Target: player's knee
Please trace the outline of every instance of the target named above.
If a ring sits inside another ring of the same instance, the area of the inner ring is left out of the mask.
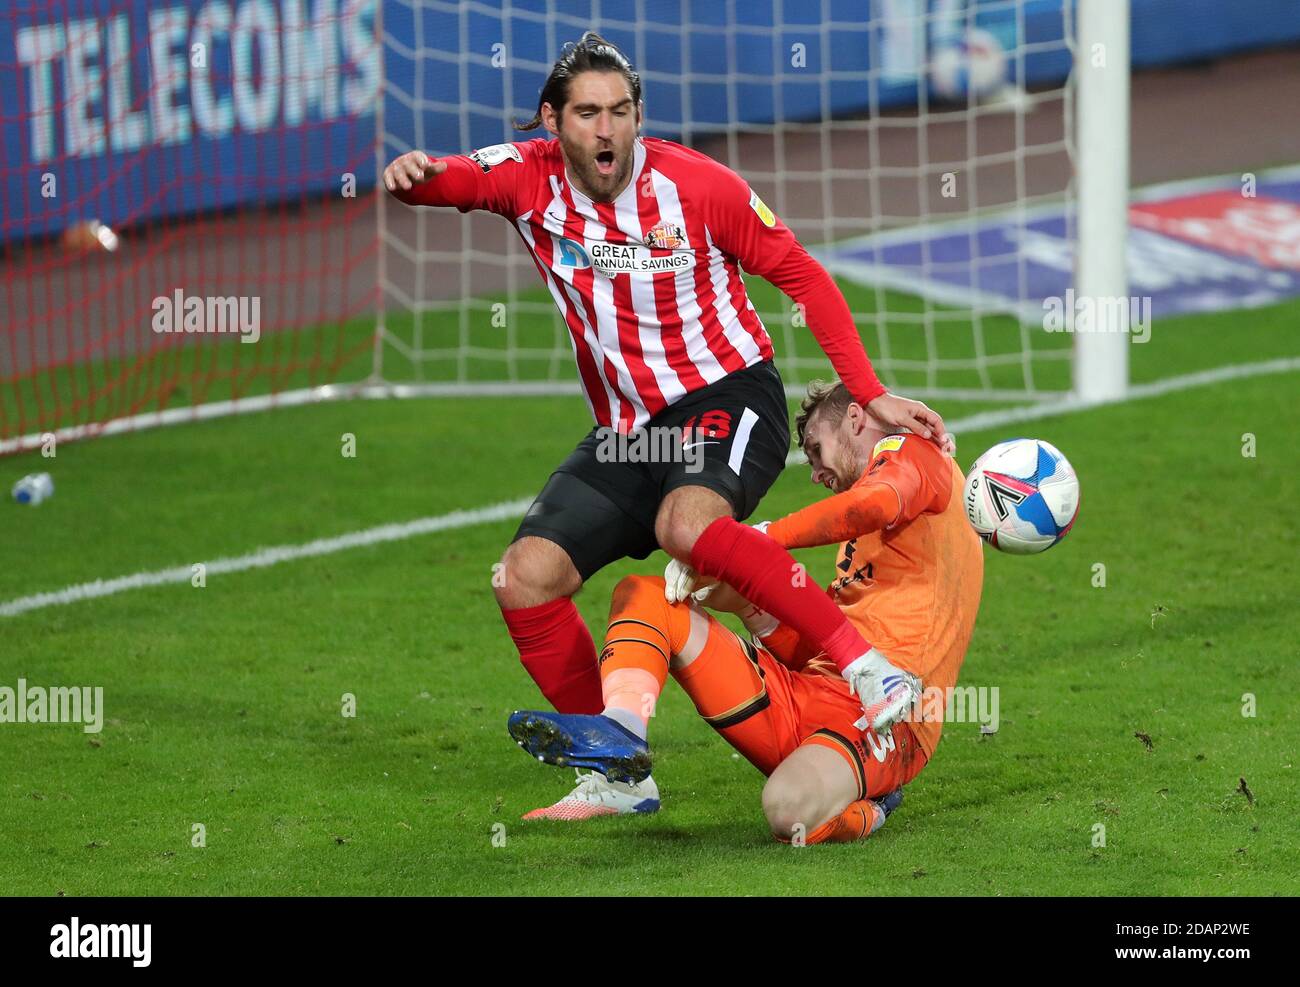
[[[674,490],[665,500],[656,516],[655,527],[656,539],[665,552],[681,561],[689,562],[694,545],[705,529],[719,517],[729,516],[730,510],[725,500],[713,491],[702,488],[687,487]]]
[[[695,540],[689,527],[677,513],[670,510],[662,510],[656,518],[655,529],[656,539],[662,549],[671,556],[683,561],[688,561]]]
[[[540,605],[554,599],[574,594],[581,587],[581,579],[567,554],[558,545],[537,537],[524,537],[509,545],[494,569],[492,582],[497,602],[504,608],[517,608]]]
[[[773,783],[770,779],[762,794],[762,807],[773,835],[782,840],[789,840],[812,829],[818,820],[813,817],[816,812],[808,793],[799,786],[783,782]]]
[[[611,596],[610,614],[623,612],[637,606],[641,601],[652,600],[657,602],[664,600],[664,591],[665,583],[663,578],[640,575],[629,575],[620,580],[616,585]]]

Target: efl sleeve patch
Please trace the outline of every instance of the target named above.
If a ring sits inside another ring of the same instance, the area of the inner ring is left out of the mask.
[[[778,268],[796,242],[794,234],[764,202],[741,176],[713,159],[699,154],[698,168],[683,172],[688,194],[682,208],[697,208],[703,213],[704,225],[720,250],[736,260],[747,273],[765,278]]]
[[[896,451],[901,448],[906,437],[902,435],[892,435],[881,439],[875,446],[872,453],[873,459],[885,452]]]
[[[751,208],[768,228],[773,228],[776,222],[776,218],[773,212],[761,199],[758,195],[751,190],[751,194],[749,204]]]
[[[475,150],[468,156],[473,160],[487,173],[495,166],[510,160],[523,164],[523,158],[518,148],[513,143],[504,143]]]

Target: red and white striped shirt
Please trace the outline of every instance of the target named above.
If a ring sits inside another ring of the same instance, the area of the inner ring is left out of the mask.
[[[500,214],[516,226],[568,327],[583,389],[596,422],[623,431],[638,427],[687,394],[773,356],[772,341],[746,293],[740,270],[769,278],[795,250],[827,280],[831,280],[797,243],[793,234],[733,171],[703,154],[664,139],[636,139],[631,182],[613,202],[595,203],[568,180],[558,139],[498,145],[447,159],[448,171],[397,196],[408,203],[485,210]],[[818,335],[837,370],[859,400],[870,400],[885,390],[875,378],[839,292],[834,292],[844,312],[835,311]],[[786,273],[808,274],[803,266],[786,265]]]

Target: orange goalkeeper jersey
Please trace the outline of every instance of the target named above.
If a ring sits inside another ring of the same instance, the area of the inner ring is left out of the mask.
[[[974,627],[982,589],[983,561],[981,542],[967,521],[962,503],[963,475],[955,463],[930,442],[915,436],[891,435],[876,443],[869,467],[852,487],[770,524],[767,534],[789,549],[842,542],[837,557],[835,578],[827,590],[865,639],[897,665],[919,676],[927,690],[946,690],[954,686]],[[917,738],[929,757],[937,744],[943,727],[939,719],[912,723]],[[838,670],[820,654],[808,662],[807,668],[838,676]],[[935,693],[927,692],[926,710],[934,708]]]

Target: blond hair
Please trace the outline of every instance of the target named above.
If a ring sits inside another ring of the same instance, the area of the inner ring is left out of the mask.
[[[799,447],[803,447],[808,424],[814,413],[820,413],[831,425],[837,425],[843,420],[848,408],[855,400],[845,385],[840,381],[813,380],[808,384],[806,396],[802,400],[795,420],[797,443]]]

